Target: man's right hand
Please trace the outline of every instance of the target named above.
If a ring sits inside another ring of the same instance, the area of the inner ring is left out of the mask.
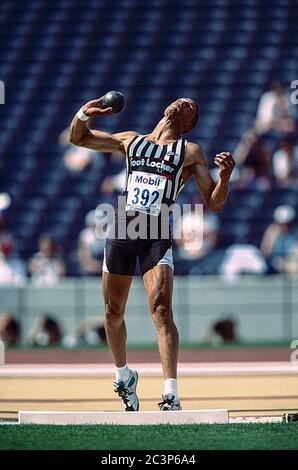
[[[99,99],[88,101],[82,108],[82,110],[86,116],[91,117],[100,116],[98,115],[107,114],[112,114],[112,107],[105,108],[101,108],[101,104],[103,97],[100,97]]]

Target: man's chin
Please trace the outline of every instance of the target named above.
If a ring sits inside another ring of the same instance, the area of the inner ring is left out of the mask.
[[[165,115],[166,119],[171,119],[177,114],[177,110],[176,109],[172,109],[168,111]]]

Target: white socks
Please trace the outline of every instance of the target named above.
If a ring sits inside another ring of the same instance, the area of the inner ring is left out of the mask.
[[[163,395],[171,394],[176,398],[174,399],[179,401],[179,399],[177,387],[177,379],[173,378],[171,378],[164,381],[164,388]],[[130,374],[130,370],[127,364],[126,364],[122,367],[118,367],[114,366],[116,377],[116,381],[117,383],[121,381],[125,383],[128,379]]]
[[[127,364],[126,364],[122,367],[118,367],[114,366],[116,377],[116,382],[121,382],[119,381],[126,382],[128,379],[130,374],[130,370]]]
[[[175,400],[179,400],[177,388],[177,379],[173,378],[171,378],[164,381],[164,390],[163,395],[170,394],[171,394],[175,396]]]

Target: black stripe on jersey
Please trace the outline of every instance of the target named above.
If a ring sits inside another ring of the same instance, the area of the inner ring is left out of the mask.
[[[151,144],[151,142],[147,141],[147,142],[144,147],[142,151],[142,155],[143,154],[142,156],[146,156],[147,157],[150,155],[146,155],[146,153]]]
[[[132,156],[134,155],[135,156],[138,149],[144,141],[145,137],[144,135],[136,144],[133,150],[133,155],[129,155]]]
[[[186,139],[182,138],[181,150],[180,154],[180,158],[179,162],[177,166],[179,169],[184,163],[185,154],[186,144]]]
[[[175,177],[172,182],[171,191],[170,195],[168,199],[172,200],[174,202],[176,199],[178,192],[181,178],[183,169],[182,169],[184,161],[185,147],[185,143],[186,143],[185,139],[182,139],[181,143],[180,152],[180,157],[177,165],[175,168]]]
[[[150,142],[150,145],[152,145],[152,149],[150,153],[148,155],[149,158],[154,158],[156,154],[159,147],[157,144],[154,144]]]
[[[136,141],[138,138],[141,142],[142,140],[140,135],[138,135],[134,137],[128,146],[126,154],[126,174],[125,183],[125,187],[124,191],[128,190],[127,189],[128,182],[129,176],[131,173],[131,164],[130,160],[131,154],[131,149],[133,145]]]
[[[178,143],[178,141],[175,141],[175,142],[172,147],[172,150],[167,150],[167,155],[169,151],[170,153],[170,155],[168,160],[167,161],[172,163],[173,165],[174,161],[174,158],[175,156]]]
[[[166,145],[164,145],[162,149],[162,151],[160,155],[159,159],[162,159],[166,154],[168,150],[168,146]]]
[[[136,139],[141,136],[138,135],[134,137],[130,142],[127,148],[127,156],[130,156],[130,150],[132,145],[136,140]]]
[[[135,153],[144,140],[145,136],[143,136],[139,135],[135,137],[130,144],[127,150],[127,167],[125,185],[125,190],[123,191],[127,191],[127,189],[129,178],[132,172],[131,166],[131,162],[130,157],[131,157],[136,154]],[[132,145],[138,138],[139,140],[136,144],[133,149],[133,152],[131,152]],[[130,154],[133,153],[133,155]]]
[[[182,137],[182,141],[181,154],[181,159],[183,165],[184,162],[185,153],[187,142],[187,140]]]
[[[181,168],[181,165],[182,167],[184,163],[185,149],[185,139],[182,139],[180,151],[180,156],[179,161],[176,167],[175,166],[176,174],[177,176],[177,174]]]

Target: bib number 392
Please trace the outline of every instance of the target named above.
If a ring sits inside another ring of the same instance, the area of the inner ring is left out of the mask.
[[[127,190],[128,192],[127,199],[126,210],[133,210],[154,215],[158,215],[160,212],[161,204],[165,187],[166,181],[165,177],[153,174],[135,171],[132,174],[129,181]]]

